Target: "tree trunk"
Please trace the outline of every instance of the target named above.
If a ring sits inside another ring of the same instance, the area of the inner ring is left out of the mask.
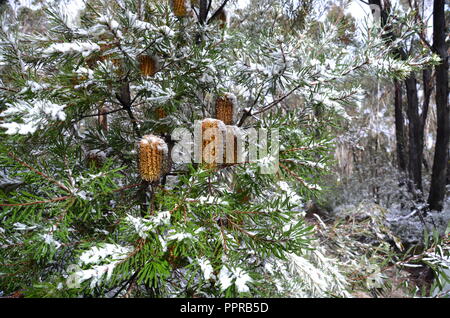
[[[436,66],[436,98],[437,120],[437,130],[434,159],[433,163],[431,184],[428,202],[430,210],[442,211],[443,204],[446,188],[446,180],[448,161],[448,153],[450,130],[448,96],[448,58],[447,45],[445,41],[446,34],[445,11],[445,0],[435,0],[433,7],[433,50],[441,57],[441,63]]]
[[[420,116],[420,120],[421,126],[419,132],[420,132],[419,143],[419,147],[420,153],[423,154],[424,144],[424,134],[428,112],[431,96],[433,90],[432,83],[432,70],[433,69],[429,68],[424,69],[422,74],[423,84],[423,90],[424,94],[423,97],[422,112]],[[426,170],[429,171],[428,165],[422,155],[422,161]]]
[[[424,126],[421,122],[421,118],[419,115],[419,105],[417,91],[417,80],[414,74],[411,74],[405,81],[407,100],[408,134],[408,160],[406,160],[406,142],[403,129],[404,121],[403,114],[401,110],[401,85],[395,85],[395,117],[398,161],[400,170],[406,170],[406,165],[409,177],[408,187],[409,191],[415,193],[415,189],[422,191],[422,176],[421,169],[423,153],[423,130]],[[383,7],[380,0],[369,0],[369,4],[378,6],[379,10],[381,27],[386,28],[386,25],[389,12],[389,6]],[[391,53],[396,57],[404,60],[407,58],[407,54],[403,49],[399,48]],[[392,29],[385,37],[386,41],[391,42],[396,39]]]
[[[201,24],[204,24],[206,22],[208,11],[208,0],[200,0],[199,16],[199,20]]]
[[[415,193],[414,189],[422,191],[422,177],[421,170],[423,154],[421,150],[421,146],[420,137],[423,136],[423,131],[421,134],[421,124],[418,109],[417,81],[414,74],[412,74],[405,80],[407,95],[407,113],[409,124],[409,128],[408,132],[409,140],[408,163],[409,177],[412,182],[410,189]]]
[[[402,99],[402,85],[400,81],[394,79],[395,95],[395,100],[394,104],[395,108],[395,127],[396,135],[397,153],[398,167],[400,171],[405,172],[407,167],[406,164],[405,142],[404,127],[404,123]]]

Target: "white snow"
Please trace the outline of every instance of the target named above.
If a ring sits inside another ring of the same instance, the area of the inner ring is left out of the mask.
[[[61,243],[59,241],[55,240],[52,234],[51,234],[45,233],[47,234],[42,234],[41,236],[44,240],[45,243],[49,245],[53,245],[57,250],[61,245]]]
[[[193,238],[192,234],[184,232],[179,232],[181,233],[175,233],[167,237],[167,240],[174,240],[181,241],[185,239],[194,239],[194,236]]]
[[[50,85],[46,83],[40,83],[29,80],[26,83],[27,87],[24,87],[20,92],[20,93],[24,93],[25,92],[29,89],[31,90],[31,92],[35,93],[39,91],[44,90],[50,87]]]
[[[17,222],[13,224],[14,228],[14,230],[22,231],[31,230],[37,228],[37,226],[30,226],[23,224],[19,222]]]
[[[281,190],[285,192],[287,197],[290,198],[290,202],[295,205],[302,204],[302,197],[299,196],[296,192],[292,190],[288,183],[284,181],[279,181],[278,184],[281,189]]]
[[[157,226],[164,225],[168,225],[170,222],[170,218],[171,216],[169,211],[163,211],[154,216],[151,216],[147,219],[139,217],[134,217],[130,215],[126,216],[126,221],[130,223],[141,238],[147,238],[148,236],[147,232],[153,230]]]
[[[58,43],[54,43],[44,50],[43,51],[44,55],[50,55],[56,53],[70,54],[77,53],[81,53],[84,58],[96,51],[100,51],[100,46],[95,43],[90,42],[86,42],[76,41],[77,42]]]
[[[133,250],[129,247],[124,247],[114,244],[107,243],[100,246],[95,246],[88,250],[82,253],[79,258],[82,264],[88,264],[97,263],[102,260],[106,258],[117,259],[121,259]]]
[[[8,108],[3,112],[0,115],[1,116],[22,115],[21,120],[24,122],[20,123],[13,122],[0,124],[0,126],[7,129],[6,134],[23,134],[34,133],[39,128],[48,123],[47,119],[64,121],[66,117],[64,110],[65,105],[61,105],[45,100],[34,99],[30,101],[25,101],[19,100],[16,102],[11,104],[7,104]]]
[[[249,290],[249,286],[248,288],[247,284],[252,281],[251,277],[244,271],[242,269],[238,268],[232,270],[236,278],[235,284],[238,290],[238,292],[248,292]]]
[[[225,290],[231,286],[234,280],[235,285],[239,292],[248,292],[250,288],[246,285],[253,280],[251,278],[245,271],[238,267],[233,268],[232,267],[230,271],[227,266],[223,266],[219,274],[219,282],[222,290]]]
[[[203,274],[205,280],[209,280],[213,275],[213,268],[209,260],[204,257],[198,259],[198,262]]]
[[[222,289],[222,290],[226,290],[228,288],[232,285],[232,274],[228,269],[226,266],[223,266],[219,274],[219,282]]]

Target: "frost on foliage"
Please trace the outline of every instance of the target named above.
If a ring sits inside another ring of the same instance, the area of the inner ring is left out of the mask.
[[[277,289],[280,294],[289,297],[327,297],[331,294],[346,297],[350,297],[346,289],[348,284],[345,278],[336,265],[336,259],[327,258],[324,254],[321,248],[305,252],[302,256],[290,253],[285,253],[286,260],[282,260],[274,258],[267,259],[264,267],[267,272],[272,275],[272,279]]]
[[[260,169],[268,169],[272,168],[277,165],[279,159],[278,158],[278,157],[271,155],[267,155],[257,160],[257,164]]]
[[[47,100],[32,100],[28,102],[20,100],[11,104],[7,104],[7,109],[0,114],[0,116],[16,116],[20,115],[21,122],[12,122],[0,124],[0,127],[7,129],[6,134],[24,134],[33,133],[39,128],[48,124],[48,120],[56,120],[63,121],[67,118],[64,109],[65,105],[61,105],[53,103]]]
[[[61,243],[59,241],[55,240],[52,234],[45,233],[47,234],[42,234],[41,236],[46,244],[52,246],[54,246],[57,250],[61,245]]]
[[[163,211],[154,216],[151,216],[147,219],[139,217],[134,217],[130,215],[126,216],[126,221],[132,225],[137,233],[142,238],[147,238],[148,235],[147,232],[152,230],[157,226],[164,225],[168,225],[170,222],[170,212],[166,211]]]
[[[277,51],[271,54],[271,56],[274,60],[273,64],[271,64],[270,68],[265,70],[265,71],[270,77],[279,76],[284,72],[292,67],[293,62],[293,58],[289,56],[288,56],[280,49],[277,50]]]
[[[435,230],[441,235],[444,234],[448,226],[450,219],[450,199],[444,204],[444,208],[441,212],[431,211],[425,216],[420,217],[418,211],[416,210],[412,212],[407,209],[402,209],[395,207],[390,209],[386,216],[386,222],[394,233],[398,236],[405,242],[415,243],[423,241],[426,232],[431,236]]]
[[[21,231],[33,230],[34,229],[38,227],[36,225],[32,226],[28,226],[19,222],[17,222],[13,224],[14,228],[14,230]]]
[[[186,202],[197,202],[201,204],[218,205],[228,205],[229,203],[221,198],[216,196],[206,195],[208,196],[201,196],[196,199],[188,198],[187,197]]]
[[[90,69],[84,67],[80,67],[75,70],[75,74],[79,75],[80,78],[83,78],[85,75],[89,80],[93,80],[94,78],[94,71]]]
[[[226,290],[228,288],[232,285],[232,274],[228,269],[226,266],[223,266],[219,274],[219,280],[222,290]]]
[[[202,271],[204,279],[207,280],[209,280],[213,275],[213,268],[209,260],[204,257],[203,257],[199,259],[198,258],[198,263]]]
[[[278,184],[282,191],[284,191],[292,204],[295,205],[299,205],[303,203],[302,197],[301,197],[291,189],[287,182],[283,181],[279,181]]]
[[[249,288],[247,284],[253,280],[251,278],[246,272],[239,268],[235,268],[237,269],[233,269],[232,271],[236,279],[235,282],[235,284],[238,290],[238,292],[249,292]]]
[[[230,270],[225,266],[223,266],[220,271],[218,279],[222,290],[226,290],[228,288],[233,284],[233,279],[238,292],[248,292],[249,288],[247,284],[251,282],[252,280],[248,273],[241,269],[237,267]]]
[[[92,194],[84,190],[74,189],[72,192],[73,194],[83,200],[87,200],[87,201],[91,200],[92,196]]]
[[[93,288],[99,284],[102,280],[104,275],[107,274],[106,281],[110,280],[115,267],[117,264],[117,260],[116,262],[112,262],[108,264],[102,265],[96,265],[89,269],[77,271],[71,275],[76,276],[76,282],[81,283],[90,279],[91,281],[90,288]]]
[[[381,288],[383,287],[385,280],[386,277],[381,273],[380,268],[378,265],[374,264],[369,264],[363,269],[370,274],[366,276],[366,282],[365,282],[368,289]]]
[[[127,247],[123,247],[115,244],[111,244],[107,243],[99,247],[97,246],[92,247],[90,250],[83,252],[79,258],[82,264],[90,264],[97,263],[102,260],[106,258],[115,259],[121,259],[125,257],[130,251],[131,253],[131,248]]]
[[[142,218],[134,217],[130,215],[126,216],[126,221],[131,224],[138,235],[142,238],[147,238],[148,234],[146,232],[152,229],[154,227],[146,222],[148,221]]]
[[[132,89],[144,94],[151,94],[151,96],[145,97],[146,101],[154,103],[163,103],[174,97],[176,95],[174,91],[169,88],[164,89],[159,85],[155,83],[148,81],[144,81],[142,85],[132,85],[131,88]]]
[[[69,42],[67,43],[53,43],[47,48],[43,50],[44,55],[50,55],[56,53],[69,54],[80,53],[84,58],[96,51],[100,51],[100,46],[95,43],[89,42]]]
[[[439,273],[438,274],[437,280],[439,283],[433,292],[433,296],[440,295],[450,294],[450,282],[448,277],[450,277],[450,247],[448,246],[444,247],[438,246],[438,249],[434,252],[425,253],[424,261],[433,265],[433,267],[438,268]]]
[[[343,107],[339,101],[341,99],[343,99],[343,95],[341,91],[330,88],[323,88],[316,93],[313,93],[313,99],[315,103],[322,104],[329,108],[334,110],[338,114],[347,120],[351,120],[351,118],[348,114],[344,107]],[[349,92],[346,94],[350,94],[353,92]]]
[[[74,272],[71,276],[74,277],[76,282],[81,283],[84,281],[91,279],[90,288],[93,288],[103,281],[104,274],[107,274],[106,279],[107,282],[111,277],[115,266],[122,260],[126,258],[128,254],[132,251],[132,247],[124,247],[114,244],[104,244],[100,247],[94,246],[89,250],[82,253],[79,259],[81,261],[81,265],[92,265],[87,269],[80,269]],[[100,264],[103,262],[107,264]]]
[[[161,245],[163,253],[164,252],[168,251],[167,250],[167,243],[161,236],[160,234],[158,237],[158,239]]]
[[[192,234],[184,232],[175,232],[175,230],[170,230],[168,234],[170,234],[167,238],[168,241],[173,240],[182,241],[185,239],[194,239],[194,236],[193,238]]]
[[[168,26],[167,25],[157,26],[156,26],[151,23],[143,21],[138,19],[137,15],[131,12],[127,12],[127,16],[129,25],[133,28],[140,31],[152,31],[152,34],[156,34],[160,33],[160,34],[168,37],[172,37],[175,35],[175,31]]]
[[[23,93],[27,91],[27,90],[31,90],[31,92],[35,93],[49,88],[50,86],[49,84],[45,83],[40,83],[29,80],[26,83],[26,87],[25,87],[19,92],[22,93]]]

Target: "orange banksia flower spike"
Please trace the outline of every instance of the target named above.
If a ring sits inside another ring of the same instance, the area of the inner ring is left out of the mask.
[[[207,118],[202,121],[202,162],[205,163],[205,167],[209,169],[215,168],[218,164],[223,162],[223,155],[224,151],[225,139],[226,126],[221,120],[209,118]]]
[[[172,7],[174,15],[178,17],[183,17],[187,16],[190,12],[190,1],[188,0],[172,0]]]
[[[222,95],[217,97],[216,102],[215,108],[216,118],[222,121],[227,125],[232,125],[233,123],[234,111],[236,103],[236,98],[233,94],[229,93],[226,93]]]
[[[164,140],[156,136],[152,135],[144,135],[139,142],[139,169],[140,175],[142,179],[151,182],[158,181],[168,170],[168,147]]]
[[[139,63],[139,67],[141,72],[143,76],[154,76],[156,73],[158,69],[158,62],[156,58],[148,55],[141,55],[138,57]]]

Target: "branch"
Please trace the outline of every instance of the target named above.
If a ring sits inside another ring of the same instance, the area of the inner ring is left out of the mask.
[[[19,91],[15,90],[5,87],[0,87],[1,90],[4,90],[16,93]]]
[[[12,159],[16,161],[23,166],[27,167],[29,169],[39,175],[50,181],[55,184],[60,188],[65,191],[69,193],[72,193],[68,188],[56,180],[39,171],[28,164],[17,158],[12,152],[8,152],[8,156],[12,158]]]
[[[262,85],[258,93],[256,98],[251,106],[248,110],[244,109],[244,113],[241,118],[237,125],[239,127],[241,127],[244,123],[246,119],[252,115],[252,113],[251,113],[259,98],[264,87],[264,85]]]
[[[30,202],[26,203],[8,204],[0,204],[0,206],[27,206],[31,205],[49,203],[56,202],[66,200],[70,198],[73,198],[73,196],[62,196],[64,197],[59,197],[48,200],[38,201]]]
[[[140,269],[139,269],[134,272],[134,273],[128,280],[127,279],[125,283],[112,297],[112,298],[116,298],[124,289],[127,285],[131,283],[137,276],[140,271]]]
[[[116,97],[120,103],[127,112],[130,118],[135,134],[140,138],[141,138],[141,134],[139,130],[139,128],[137,124],[137,120],[133,113],[131,109],[132,104],[134,100],[132,102],[130,92],[129,83],[126,79],[121,88],[120,94],[116,92]]]
[[[270,109],[278,104],[288,97],[297,90],[301,87],[304,86],[304,83],[300,83],[292,89],[287,93],[278,99],[264,106],[259,110],[257,112],[245,115],[247,117],[241,120],[240,124],[242,125],[246,118],[250,116],[252,116],[257,115],[266,111]],[[321,81],[316,81],[309,84],[313,85],[316,85],[330,82],[337,79],[347,75],[356,70],[363,67],[364,65],[369,64],[369,60],[367,60],[362,63],[351,68],[338,76],[334,76],[328,79]]]
[[[255,115],[259,114],[268,110],[274,106],[278,104],[288,97],[302,86],[305,84],[301,83],[295,87],[290,91],[289,92],[278,99],[272,102],[265,106],[264,106],[258,111],[250,115]]]
[[[98,113],[94,114],[92,114],[84,115],[75,120],[74,120],[70,123],[73,124],[85,118],[94,117],[96,117],[100,115],[106,115],[118,112],[126,109],[122,107],[123,108],[121,108],[107,112],[101,113],[100,114],[100,110]]]
[[[221,11],[225,6],[229,0],[225,0],[222,4],[208,20],[206,24],[208,24],[214,19],[218,16]]]

